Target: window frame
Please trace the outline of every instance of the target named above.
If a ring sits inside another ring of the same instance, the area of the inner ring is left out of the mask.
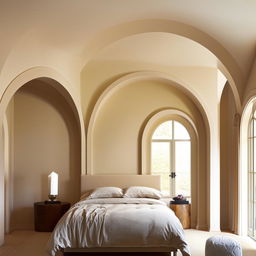
[[[256,133],[254,133],[256,129],[255,124],[256,126],[256,105],[254,104],[252,108],[252,110],[248,125],[248,138],[247,136],[248,144],[248,163],[247,168],[248,178],[247,176],[248,182],[247,180],[248,188],[248,204],[248,208],[247,219],[248,217],[247,228],[248,236],[255,240],[256,240],[256,210],[255,212],[256,206],[256,194],[254,190],[256,181],[256,159],[254,158],[256,149],[256,143],[255,145],[256,137]],[[251,206],[251,211],[250,209]]]
[[[151,143],[150,170],[153,175],[156,174],[152,169],[152,143],[161,142],[165,142],[169,144],[169,149],[170,147],[169,154],[170,170],[169,175],[170,175],[172,171],[176,173],[177,172],[176,167],[176,142],[189,142],[190,144],[190,194],[188,195],[183,195],[190,200],[191,196],[191,185],[192,165],[192,145],[191,136],[188,129],[187,128],[182,122],[178,121],[175,119],[170,119],[164,121],[157,125],[157,126],[154,130],[151,137]],[[154,139],[153,137],[155,132],[159,126],[166,122],[171,122],[171,138],[169,139]],[[175,122],[176,122],[183,126],[186,130],[188,134],[189,138],[187,139],[175,139]],[[177,195],[176,188],[176,179],[169,178],[171,179],[169,180],[170,186],[169,195],[172,197]]]

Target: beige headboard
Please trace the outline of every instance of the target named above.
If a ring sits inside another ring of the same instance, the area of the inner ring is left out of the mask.
[[[130,186],[145,186],[155,188],[160,190],[160,176],[158,175],[83,175],[81,178],[81,192],[83,193],[86,191],[97,188],[97,187],[108,186],[114,186],[122,188],[126,188]]]

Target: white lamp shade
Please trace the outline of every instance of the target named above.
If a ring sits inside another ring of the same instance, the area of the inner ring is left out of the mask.
[[[50,172],[52,173],[48,176],[49,193],[49,195],[58,195],[58,174],[54,172]]]

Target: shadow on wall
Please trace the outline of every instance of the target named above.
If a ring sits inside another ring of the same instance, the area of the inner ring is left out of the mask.
[[[11,150],[14,154],[13,161],[13,208],[11,214],[11,230],[18,229],[33,229],[33,206],[34,202],[43,201],[48,198],[48,176],[51,171],[56,171],[59,175],[59,192],[58,199],[62,201],[67,201],[73,203],[79,199],[80,195],[80,185],[81,163],[80,129],[73,112],[63,96],[60,95],[57,90],[45,82],[38,80],[33,80],[26,84],[20,89],[16,93],[13,98],[13,126],[14,142]]]

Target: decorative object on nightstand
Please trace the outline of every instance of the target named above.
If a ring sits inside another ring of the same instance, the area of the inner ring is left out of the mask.
[[[61,202],[56,200],[58,193],[58,174],[54,172],[50,172],[52,173],[48,176],[48,185],[49,189],[49,193],[48,197],[50,199],[44,202],[47,204],[58,204]]]
[[[37,202],[35,203],[34,204],[34,217],[35,231],[44,232],[49,232],[53,231],[54,228],[57,223],[62,216],[70,207],[70,203],[65,202],[53,203],[55,204],[42,202]]]
[[[186,200],[186,198],[181,195],[177,195],[179,196],[173,198],[173,199],[170,203],[170,207],[175,213],[175,214],[179,219],[184,229],[186,229],[190,228],[190,205],[188,200]]]

